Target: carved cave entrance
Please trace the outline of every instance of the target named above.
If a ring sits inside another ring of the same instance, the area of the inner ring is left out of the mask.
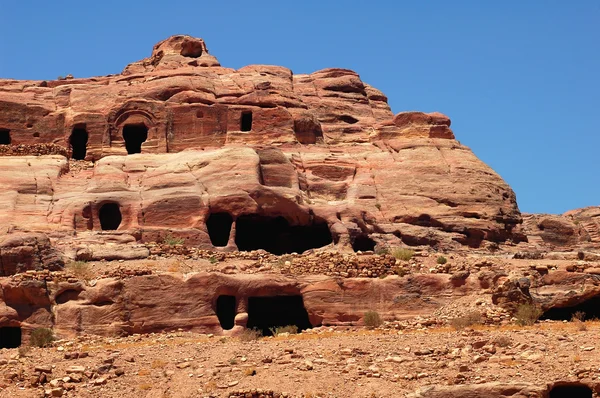
[[[0,145],[10,145],[11,143],[10,130],[4,129],[0,129]]]
[[[301,253],[307,250],[322,247],[332,243],[332,236],[326,223],[322,222],[316,222],[310,225],[302,226],[290,226],[288,222],[285,218],[280,216],[276,217],[253,215],[245,215],[237,218],[236,225],[235,243],[240,251],[248,251],[262,249],[276,255],[286,254],[295,252]]]
[[[148,137],[148,128],[142,123],[140,124],[126,124],[123,128],[123,137],[125,141],[125,146],[128,154],[134,154],[141,153],[141,147],[142,143],[146,141]]]
[[[106,203],[100,207],[99,212],[99,219],[102,230],[117,230],[121,223],[122,217],[120,209],[118,203]]]
[[[245,132],[253,130],[252,129],[252,112],[243,112],[241,116],[240,126],[240,130]]]
[[[571,321],[575,313],[581,313],[585,314],[585,319],[600,318],[600,296],[596,296],[576,305],[568,307],[557,307],[551,308],[544,312],[540,319],[545,320]]]
[[[549,393],[549,398],[592,398],[593,394],[591,388],[583,384],[572,384],[568,385],[562,385],[556,386],[551,389]]]
[[[211,213],[208,218],[206,222],[207,229],[211,240],[212,245],[218,247],[222,247],[226,246],[229,240],[231,229],[233,223],[233,219],[231,215],[227,213]]]
[[[0,349],[5,348],[9,349],[10,348],[18,348],[21,344],[22,332],[20,327],[0,327]]]
[[[69,140],[72,151],[72,159],[79,160],[84,160],[86,155],[87,149],[88,137],[88,133],[85,128],[85,126],[76,126],[73,130]]]
[[[274,335],[272,329],[282,326],[295,325],[300,331],[312,328],[307,312],[304,306],[302,295],[293,295],[291,296],[280,296],[248,297],[248,318],[247,329],[259,329],[264,336]]]
[[[226,330],[232,329],[234,325],[234,321],[236,313],[236,297],[228,295],[222,295],[217,298],[216,307],[216,313],[220,324],[223,329]]]
[[[352,241],[352,247],[355,252],[360,251],[362,252],[367,251],[374,251],[375,247],[375,242],[370,238],[366,235],[357,235]]]

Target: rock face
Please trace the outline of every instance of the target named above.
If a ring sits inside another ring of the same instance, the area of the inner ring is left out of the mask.
[[[107,278],[99,280],[92,286],[80,281],[67,280],[50,283],[32,278],[19,280],[5,278],[0,281],[0,325],[7,326],[20,325],[25,332],[36,327],[52,327],[59,335],[72,336],[80,332],[109,336],[156,332],[179,329],[225,334],[234,334],[242,331],[249,323],[260,324],[261,313],[269,309],[268,321],[278,318],[275,311],[283,304],[290,324],[302,324],[302,316],[307,327],[323,325],[360,325],[365,312],[375,309],[385,318],[390,320],[431,313],[454,297],[459,297],[480,288],[480,281],[473,276],[463,286],[455,287],[449,281],[450,275],[420,275],[380,279],[358,278],[340,279],[324,276],[305,276],[294,278],[272,275],[226,275],[218,273],[199,273],[184,279],[176,275],[147,275],[121,279]],[[231,298],[231,306],[221,305],[221,297]]]
[[[509,396],[539,398],[547,397],[548,389],[541,386],[531,385],[523,383],[520,384],[486,383],[479,385],[451,386],[429,386],[421,388],[413,394],[409,395],[409,398],[448,398],[471,397],[477,397],[500,398]]]
[[[43,269],[56,270],[61,269],[64,264],[61,254],[52,248],[50,241],[44,234],[19,234],[7,236],[0,240],[0,276],[4,276],[11,275],[29,270]]]
[[[523,229],[529,239],[530,243],[552,249],[556,249],[575,248],[579,249],[596,248],[600,247],[600,206],[593,206],[569,211],[561,215],[535,214],[525,214],[524,217]]]
[[[0,80],[0,143],[9,148],[36,148],[40,145],[64,146],[71,158],[94,161],[93,167],[74,172],[60,152],[33,150],[31,154],[53,153],[58,155],[0,157],[0,202],[5,210],[0,215],[1,231],[37,231],[70,234],[75,232],[109,230],[127,231],[140,240],[155,240],[170,234],[202,247],[246,250],[264,248],[276,254],[333,245],[340,249],[371,250],[379,246],[404,245],[429,245],[441,247],[480,246],[484,240],[497,242],[525,240],[518,229],[521,219],[514,193],[506,183],[467,148],[454,139],[449,118],[439,113],[404,112],[393,116],[384,94],[363,82],[354,71],[328,68],[308,75],[296,75],[282,66],[250,65],[237,70],[222,67],[200,39],[176,35],[155,45],[151,57],[129,65],[120,75],[82,79],[69,78],[56,81],[26,81]],[[0,153],[19,156],[27,153],[10,149]]]

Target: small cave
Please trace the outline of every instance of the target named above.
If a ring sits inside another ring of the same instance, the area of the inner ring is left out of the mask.
[[[583,384],[577,383],[572,383],[574,384],[558,385],[554,386],[549,392],[549,398],[592,398],[593,394],[592,389],[588,386]]]
[[[85,128],[85,126],[79,126],[74,128],[70,137],[69,142],[71,147],[72,153],[72,159],[77,160],[84,160],[86,156],[88,139],[88,133]]]
[[[236,297],[229,295],[222,295],[217,298],[216,305],[216,312],[219,322],[223,330],[228,330],[232,329],[234,325],[234,321],[236,313]]]
[[[467,245],[472,248],[479,248],[484,240],[485,236],[484,232],[479,230],[468,229],[462,234],[466,237],[458,242],[465,245]]]
[[[253,119],[252,112],[248,111],[244,112],[243,111],[241,115],[240,126],[240,130],[244,132],[247,132],[252,130],[252,123]]]
[[[443,226],[429,215],[427,214],[422,214],[418,216],[414,222],[414,225],[425,227],[439,227]]]
[[[6,348],[7,349],[14,348],[18,348],[21,344],[22,336],[22,332],[20,327],[0,327],[0,349]]]
[[[11,143],[11,141],[10,130],[4,129],[0,129],[0,145],[10,145]]]
[[[194,41],[184,41],[181,48],[180,55],[185,56],[183,57],[197,58],[201,56],[203,52],[202,45],[200,42]]]
[[[312,328],[307,312],[304,306],[302,295],[291,295],[289,296],[275,296],[253,297],[248,297],[248,319],[247,328],[261,330],[264,336],[269,336],[273,335],[272,328],[295,325],[299,332],[307,329]]]
[[[287,220],[283,216],[274,217],[254,215],[242,215],[236,221],[236,227],[235,242],[239,251],[249,251],[262,249],[273,254],[278,255],[293,253],[301,253],[307,250],[323,247],[333,242],[332,236],[327,224],[324,222],[315,222],[309,225],[290,226]]]
[[[128,124],[123,127],[123,137],[125,141],[125,146],[128,154],[134,154],[141,153],[141,149],[142,143],[146,141],[148,137],[148,128],[143,124]]]
[[[470,229],[464,228],[463,232],[459,232],[462,236],[453,237],[452,239],[457,242],[463,245],[469,246],[471,248],[479,248],[486,237],[485,232],[480,230],[474,229]],[[491,241],[495,237],[490,233],[487,238]]]
[[[106,203],[100,207],[98,216],[102,230],[117,230],[121,223],[122,217],[120,209],[118,203]]]
[[[76,300],[78,300],[80,292],[76,290],[72,289],[68,289],[61,293],[56,296],[55,299],[56,304],[63,304],[69,301]]]
[[[229,240],[231,229],[233,222],[232,216],[228,213],[211,213],[207,219],[206,224],[210,239],[213,246],[218,247],[223,247],[227,246]]]
[[[354,124],[358,122],[359,120],[349,115],[343,115],[338,118],[345,123],[350,124]]]
[[[376,243],[367,235],[357,235],[352,240],[352,247],[355,252],[362,251],[360,252],[370,251],[374,251]]]
[[[544,312],[540,318],[542,320],[570,321],[577,312],[577,317],[584,313],[582,320],[587,319],[600,318],[600,296],[595,296],[576,305],[567,307],[553,307]]]

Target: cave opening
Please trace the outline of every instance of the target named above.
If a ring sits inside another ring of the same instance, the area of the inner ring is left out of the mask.
[[[78,126],[73,129],[69,140],[72,151],[72,159],[79,160],[84,160],[86,156],[88,139],[88,133],[85,128],[85,126]]]
[[[216,307],[216,313],[220,324],[223,330],[227,330],[232,329],[234,325],[234,321],[236,313],[236,297],[229,295],[222,295],[217,298]]]
[[[142,143],[146,141],[148,137],[148,128],[143,124],[128,124],[123,127],[123,137],[125,141],[126,150],[128,154],[134,154],[141,153],[141,147]]]
[[[18,348],[21,344],[22,332],[20,327],[0,327],[0,349],[5,348],[9,349],[12,348]]]
[[[236,225],[235,243],[240,251],[249,251],[262,249],[276,255],[287,254],[295,252],[301,253],[307,250],[323,247],[333,242],[332,236],[327,224],[324,222],[314,222],[309,225],[290,226],[287,220],[281,216],[276,217],[253,215],[244,215],[237,218]]]
[[[79,300],[80,291],[72,289],[68,289],[61,293],[56,296],[55,299],[56,304],[63,304],[69,301]]]
[[[231,229],[233,222],[232,216],[228,213],[211,213],[207,219],[206,224],[210,239],[213,246],[218,247],[222,247],[227,246],[229,240]]]
[[[549,394],[549,398],[592,398],[593,394],[592,389],[586,385],[582,384],[570,384],[568,385],[559,385],[555,386],[550,390]]]
[[[99,212],[99,219],[102,230],[117,230],[121,223],[122,217],[120,209],[118,203],[106,203],[100,207]]]
[[[287,296],[272,296],[248,297],[248,317],[247,328],[260,330],[264,336],[270,336],[274,334],[272,329],[285,326],[296,326],[299,332],[307,329],[312,328],[307,312],[304,306],[302,295],[291,295]]]
[[[11,143],[11,141],[10,130],[4,129],[0,129],[0,145],[10,145]]]
[[[184,41],[182,44],[180,54],[181,55],[185,57],[196,58],[201,56],[203,51],[202,48],[202,44],[197,42],[191,41]]]
[[[579,318],[587,319],[600,318],[600,296],[595,296],[576,305],[567,307],[553,307],[544,312],[540,318],[542,320],[571,321],[575,315]]]
[[[362,252],[367,251],[374,251],[376,242],[366,235],[357,235],[352,241],[352,247],[355,252],[360,251]]]
[[[343,115],[338,118],[345,123],[350,124],[354,124],[358,122],[359,120],[349,115]]]
[[[240,130],[245,132],[253,130],[252,129],[252,112],[249,111],[241,113],[241,117],[240,126]]]

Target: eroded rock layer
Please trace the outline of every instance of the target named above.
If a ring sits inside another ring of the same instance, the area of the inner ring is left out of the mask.
[[[539,214],[528,214],[524,215],[524,230],[532,244],[536,244],[542,247],[558,249],[579,248],[579,249],[596,248],[600,246],[600,206],[593,206],[580,209],[571,210],[561,215]]]
[[[6,279],[1,282],[0,325],[22,327],[25,333],[37,327],[52,327],[58,334],[67,336],[82,332],[111,336],[179,329],[218,333],[239,333],[259,316],[260,308],[270,305],[266,300],[271,298],[275,301],[270,308],[281,299],[287,313],[304,313],[306,327],[324,325],[358,325],[367,311],[376,308],[389,319],[400,319],[417,314],[431,313],[454,295],[460,296],[480,286],[474,278],[458,288],[449,283],[450,275],[418,275],[404,278],[394,277],[384,279],[350,279],[342,280],[324,276],[311,276],[292,278],[282,276],[242,275],[230,276],[217,273],[200,273],[184,279],[176,275],[149,275],[126,278],[107,278],[99,280],[91,286],[81,281],[70,279],[48,283],[43,280],[28,278],[19,281]],[[230,310],[220,308],[219,297],[233,297]],[[290,324],[302,323],[299,315],[289,320]],[[268,318],[275,319],[275,315],[271,313]],[[298,297],[295,304],[291,298]],[[257,303],[252,300],[264,300]]]
[[[519,241],[526,238],[517,231],[521,220],[514,193],[506,183],[467,148],[454,139],[449,118],[439,113],[404,112],[393,116],[384,94],[363,82],[354,71],[328,68],[305,76],[279,66],[253,65],[236,70],[222,67],[200,39],[176,35],[156,45],[150,58],[128,65],[120,75],[79,79],[70,77],[55,81],[26,81],[0,80],[0,145],[8,156],[0,157],[0,202],[5,210],[0,213],[1,232],[34,231],[61,233],[107,230],[129,231],[139,240],[158,240],[169,234],[201,247],[250,250],[262,248],[275,253],[297,252],[329,245],[363,251],[391,245],[426,245],[442,247],[479,246],[485,240],[494,242]],[[42,145],[64,146],[70,158],[94,161],[93,166],[74,171],[60,151],[35,149]],[[23,156],[29,146],[33,155],[58,153],[45,156]]]

